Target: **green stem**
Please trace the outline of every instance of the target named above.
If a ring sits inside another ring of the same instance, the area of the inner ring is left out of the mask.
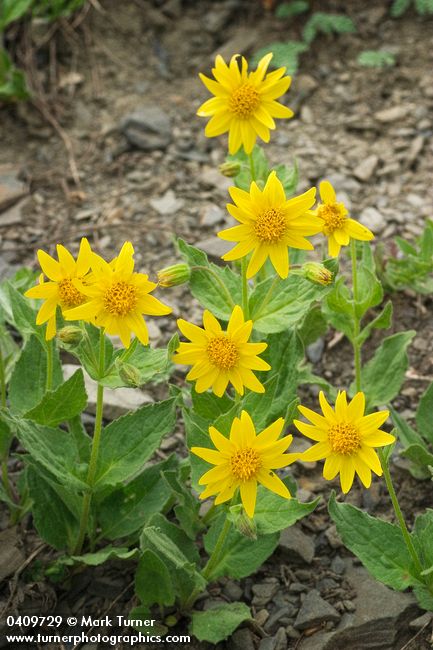
[[[353,344],[354,356],[355,378],[355,384],[357,392],[361,391],[361,346],[359,342],[360,322],[357,315],[358,293],[357,263],[356,244],[355,240],[351,239],[351,251],[352,273],[353,306],[353,315],[354,329]]]
[[[103,410],[103,400],[104,388],[101,382],[105,372],[105,338],[104,331],[101,327],[100,331],[99,350],[99,379],[97,389],[97,395],[96,410],[94,430],[91,453],[87,477],[88,490],[83,498],[83,507],[80,522],[79,534],[74,551],[74,555],[80,555],[88,526],[89,516],[97,465],[102,428]]]
[[[244,318],[246,320],[250,319],[249,318],[248,290],[247,269],[247,260],[244,256],[241,261],[242,288],[242,303]]]
[[[52,389],[53,381],[53,341],[51,340],[46,342],[47,369],[46,382],[46,391],[50,391]]]
[[[423,569],[405,522],[391,478],[388,464],[381,449],[377,449],[383,470],[385,480],[395,513],[401,529],[403,537],[407,547],[408,551],[412,558],[417,572],[421,575]]]
[[[1,401],[1,406],[6,409],[6,385],[5,366],[3,356],[3,354],[0,343],[0,379]]]
[[[226,295],[228,302],[233,309],[235,307],[235,303],[230,293],[225,285],[219,276],[209,267],[204,266],[200,265],[195,265],[191,267],[191,270],[202,270],[207,272],[213,276],[223,290]]]
[[[250,169],[251,181],[255,181],[256,180],[255,167],[252,153],[250,154],[249,155],[249,159]]]

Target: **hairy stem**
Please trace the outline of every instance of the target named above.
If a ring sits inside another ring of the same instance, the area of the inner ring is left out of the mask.
[[[352,280],[353,300],[353,315],[354,329],[353,344],[354,356],[355,378],[355,384],[357,392],[361,391],[361,346],[359,342],[360,322],[357,315],[358,293],[357,263],[356,242],[352,238],[351,243]]]
[[[52,390],[53,380],[53,341],[51,340],[46,343],[47,368],[46,383],[46,391]]]
[[[249,312],[248,291],[247,268],[247,262],[246,257],[243,257],[241,261],[242,288],[242,304],[243,312],[245,320],[249,320]]]

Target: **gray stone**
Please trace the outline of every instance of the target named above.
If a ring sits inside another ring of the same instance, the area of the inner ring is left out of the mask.
[[[299,650],[354,650],[400,650],[413,635],[413,629],[410,624],[420,611],[412,594],[393,591],[371,577],[363,567],[353,566],[349,560],[346,575],[347,581],[357,594],[352,603],[356,608],[354,613],[345,613],[335,631],[328,633],[318,633],[308,638],[303,639],[298,646]]]
[[[234,602],[238,601],[242,598],[243,591],[239,584],[229,579],[223,589],[222,593],[230,600]]]
[[[276,609],[269,617],[264,626],[265,632],[272,633],[277,626],[278,623],[287,624],[294,621],[292,620],[296,617],[297,609],[294,605],[290,603],[284,602],[283,606]]]
[[[23,211],[28,205],[31,199],[25,198],[4,211],[0,213],[0,226],[4,227],[7,226],[11,226],[21,224],[25,221],[25,217]]]
[[[200,182],[205,186],[217,189],[226,199],[230,198],[228,195],[228,190],[233,184],[233,179],[223,176],[217,169],[209,167],[205,167],[202,171],[199,178]]]
[[[279,546],[280,550],[288,554],[290,560],[301,560],[310,565],[314,557],[315,551],[314,541],[311,537],[306,535],[295,525],[293,525],[281,532]]]
[[[170,142],[172,137],[170,120],[167,114],[158,106],[149,104],[141,107],[132,113],[125,116],[122,120],[120,126],[121,130],[129,142],[140,149],[146,150],[165,149]]]
[[[19,546],[19,539],[16,533],[16,528],[9,528],[0,532],[0,582],[10,575],[11,575],[21,566],[25,559],[25,556]]]
[[[230,647],[234,650],[255,650],[252,635],[249,629],[243,628],[235,631],[230,640]]]
[[[208,204],[210,205],[205,206],[201,213],[200,217],[200,221],[201,225],[206,226],[214,226],[224,221],[227,214],[228,213],[217,205],[213,204]]]
[[[372,207],[366,207],[362,212],[360,216],[359,221],[375,234],[380,234],[384,229],[386,225],[386,221],[384,217],[376,208]]]
[[[325,342],[323,337],[319,337],[317,340],[307,346],[306,353],[308,358],[313,364],[317,363],[321,360],[325,346]]]
[[[326,537],[330,546],[335,549],[343,546],[341,539],[334,524],[330,525],[324,533]]]
[[[331,570],[335,573],[339,575],[343,575],[344,574],[346,569],[346,565],[343,559],[338,555],[336,555],[333,559],[331,563]]]
[[[17,176],[19,172],[19,168],[9,165],[0,165],[0,212],[15,204],[17,201],[28,193],[28,189],[22,182],[18,180]]]
[[[232,35],[228,41],[213,52],[210,58],[212,63],[214,63],[216,57],[219,53],[227,63],[234,54],[246,54],[252,50],[260,39],[258,31],[250,26],[241,26],[231,31]]]
[[[340,620],[340,614],[336,611],[334,607],[324,600],[316,590],[311,590],[306,596],[302,604],[295,622],[294,625],[295,629],[302,630],[308,629],[327,621],[336,622]]]
[[[410,628],[415,630],[419,630],[430,624],[433,618],[433,613],[431,612],[425,612],[424,614],[411,621],[409,625]]]
[[[410,105],[398,105],[393,107],[392,107],[376,112],[374,116],[376,120],[382,123],[388,123],[396,121],[405,118],[414,108]]]
[[[354,169],[353,174],[359,181],[365,182],[369,180],[373,175],[375,171],[379,161],[378,156],[373,154],[369,156],[360,162]]]
[[[279,584],[277,580],[271,578],[264,582],[253,585],[252,589],[254,596],[252,602],[254,606],[259,608],[263,607],[272,600],[273,596],[278,592]]]
[[[184,204],[184,200],[176,197],[172,190],[168,190],[163,196],[159,198],[155,198],[150,200],[150,205],[162,216],[171,215],[178,211],[182,208]]]
[[[104,388],[104,417],[111,420],[116,418],[126,413],[131,410],[135,410],[145,404],[154,402],[149,395],[138,389],[134,388],[121,387],[116,389]],[[85,386],[88,397],[88,403],[86,411],[95,415],[96,409],[97,384],[85,371],[84,373]],[[65,364],[63,367],[63,373],[65,380],[70,378],[79,367],[71,364]]]
[[[219,258],[227,252],[233,248],[233,243],[222,240],[217,237],[210,237],[195,244],[197,247],[205,252],[210,256],[215,258]]]
[[[275,636],[262,639],[259,645],[259,650],[287,650],[287,638],[286,631],[284,627],[280,627]]]

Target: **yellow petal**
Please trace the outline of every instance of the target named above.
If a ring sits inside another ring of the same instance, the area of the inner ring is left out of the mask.
[[[286,486],[281,480],[273,471],[262,468],[259,472],[257,478],[260,483],[265,487],[275,493],[284,498],[288,499],[292,498],[290,492]]]
[[[351,456],[348,456],[341,459],[340,474],[340,481],[342,490],[345,494],[349,491],[352,486],[354,478],[355,469],[353,460]]]
[[[225,462],[225,458],[224,458],[219,451],[213,450],[207,448],[197,447],[192,447],[190,451],[207,462],[214,465],[219,465]]]
[[[336,195],[335,191],[333,187],[329,181],[325,180],[320,183],[320,195],[321,199],[324,203],[331,204],[336,202]]]
[[[240,492],[242,503],[245,509],[247,515],[251,518],[254,516],[257,492],[257,482],[254,480],[241,483],[240,488]]]
[[[61,269],[60,264],[44,251],[39,249],[37,253],[39,263],[41,267],[44,274],[51,280],[57,282],[61,281],[62,277]]]

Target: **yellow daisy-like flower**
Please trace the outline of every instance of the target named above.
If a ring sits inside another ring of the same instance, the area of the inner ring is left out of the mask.
[[[337,202],[336,192],[329,181],[324,181],[320,183],[320,195],[322,202],[312,213],[321,219],[321,230],[328,239],[328,252],[331,257],[338,257],[341,247],[349,244],[351,238],[363,241],[369,241],[373,239],[374,235],[368,228],[356,221],[348,217],[348,210],[342,202]]]
[[[381,477],[383,468],[373,447],[381,447],[392,444],[396,437],[379,429],[389,416],[389,411],[381,411],[364,416],[365,406],[365,396],[363,392],[358,392],[348,405],[345,390],[338,393],[334,412],[321,390],[319,397],[323,416],[308,408],[299,405],[299,411],[313,424],[306,424],[295,419],[294,423],[298,430],[317,443],[301,455],[300,459],[307,461],[325,460],[323,475],[326,480],[332,480],[339,472],[342,491],[346,493],[351,489],[356,471],[366,489],[371,486],[371,470]]]
[[[220,55],[216,57],[215,66],[212,70],[215,81],[202,74],[199,75],[202,82],[214,96],[202,104],[198,110],[197,115],[210,118],[204,133],[208,137],[214,137],[229,132],[229,153],[234,154],[243,146],[246,153],[251,154],[258,135],[266,143],[270,138],[270,130],[276,127],[274,118],[290,118],[294,115],[293,111],[274,100],[285,94],[291,83],[291,77],[284,76],[286,68],[282,67],[268,74],[267,69],[274,54],[270,53],[261,59],[255,71],[248,73],[248,63],[243,56],[240,70],[237,61],[238,54],[233,56],[228,67]]]
[[[235,306],[232,313],[228,324],[227,331],[223,331],[217,319],[206,309],[203,314],[203,321],[204,329],[181,319],[177,321],[180,331],[192,342],[188,343],[180,342],[174,361],[181,364],[192,364],[192,368],[186,378],[190,380],[196,380],[195,390],[200,393],[211,387],[213,391],[218,397],[222,396],[229,382],[233,385],[235,389],[240,395],[244,395],[244,386],[252,391],[261,393],[265,391],[264,387],[254,374],[253,370],[270,370],[270,365],[257,356],[267,348],[267,343],[248,343],[252,331],[253,323],[250,319],[245,322],[243,312],[240,306]]]
[[[232,261],[243,257],[253,251],[247,270],[247,277],[251,278],[259,271],[269,257],[276,271],[281,278],[287,278],[289,270],[289,262],[288,247],[308,250],[312,250],[314,246],[304,237],[321,232],[321,221],[308,211],[315,202],[316,189],[312,188],[300,196],[287,199],[281,183],[274,170],[269,176],[262,192],[254,181],[251,184],[249,193],[234,186],[228,190],[235,204],[227,204],[228,212],[241,224],[218,233],[221,239],[238,243],[232,250],[222,256],[225,261]]]
[[[57,251],[58,261],[42,250],[37,251],[38,260],[44,275],[49,279],[47,283],[41,274],[40,284],[26,291],[24,296],[34,299],[43,299],[44,303],[39,310],[36,320],[37,325],[42,325],[47,321],[46,340],[50,340],[56,335],[56,314],[58,305],[63,313],[67,310],[82,304],[87,300],[86,295],[77,289],[74,283],[75,280],[83,280],[90,268],[92,253],[90,246],[86,238],[82,238],[77,261],[63,245],[57,244]]]
[[[216,450],[199,447],[192,447],[191,452],[215,466],[200,478],[199,485],[207,485],[199,498],[204,499],[217,494],[215,505],[228,501],[232,498],[236,490],[240,487],[240,496],[247,515],[251,518],[254,516],[258,483],[287,500],[291,497],[289,490],[273,470],[288,466],[299,458],[299,454],[284,453],[292,442],[293,436],[289,435],[279,439],[285,421],[281,417],[257,435],[250,415],[243,409],[240,418],[233,419],[229,439],[224,436],[214,427],[209,427],[209,433]]]
[[[126,348],[130,346],[131,333],[135,334],[143,345],[147,345],[149,340],[147,327],[142,315],[165,315],[171,313],[171,308],[165,305],[154,297],[149,295],[156,287],[155,283],[149,282],[146,274],[134,272],[133,247],[130,242],[125,242],[118,257],[109,264],[98,255],[92,254],[92,283],[88,286],[76,281],[75,285],[87,298],[88,302],[78,307],[66,311],[64,315],[67,320],[82,320],[90,322],[104,329],[110,335],[118,335]]]

